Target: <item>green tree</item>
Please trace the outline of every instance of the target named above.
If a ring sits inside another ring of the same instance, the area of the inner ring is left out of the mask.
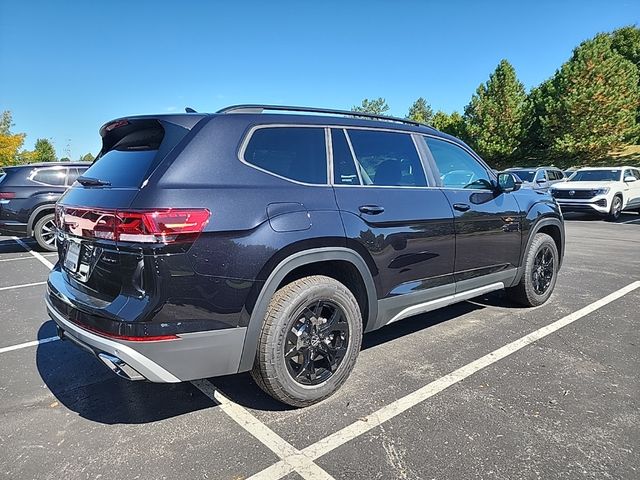
[[[640,70],[640,28],[633,26],[628,26],[616,30],[611,33],[612,49],[634,64]]]
[[[93,162],[95,159],[94,155],[92,153],[88,153],[80,157],[80,161],[89,162]]]
[[[434,115],[431,124],[436,129],[462,139],[464,140],[466,135],[465,132],[465,122],[464,118],[460,113],[455,111],[450,114],[448,114],[442,111],[437,111]]]
[[[601,34],[590,40],[585,41],[574,50],[572,56],[551,79],[541,85],[536,101],[540,124],[542,143],[548,146],[549,152],[555,156],[579,157],[585,160],[600,158],[610,150],[622,145],[637,134],[636,113],[640,103],[638,70],[631,62],[613,50],[611,36]]]
[[[504,163],[518,154],[518,150],[524,136],[523,123],[528,107],[527,96],[523,85],[517,78],[514,68],[508,61],[503,59],[489,78],[487,82],[478,87],[470,102],[465,108],[464,116],[465,120],[467,139],[476,150],[489,161]]]
[[[430,124],[432,121],[434,113],[431,107],[428,103],[423,97],[419,97],[410,107],[406,118],[421,123]]]
[[[50,140],[46,139],[37,139],[35,145],[33,155],[33,161],[38,162],[52,162],[57,160],[55,149],[53,145]]]
[[[20,156],[19,151],[23,145],[26,134],[22,133],[14,134],[11,131],[13,125],[11,111],[4,111],[0,117],[0,166],[13,165],[20,163]]]
[[[384,115],[390,108],[386,101],[383,97],[378,97],[380,98],[370,100],[366,98],[362,101],[361,105],[352,107],[350,111],[356,112],[367,113],[377,115]]]

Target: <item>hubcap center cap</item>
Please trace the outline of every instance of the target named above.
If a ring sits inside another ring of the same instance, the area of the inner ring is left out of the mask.
[[[314,335],[311,337],[310,344],[313,348],[314,346],[314,348],[318,346],[321,340],[319,336],[318,335]]]

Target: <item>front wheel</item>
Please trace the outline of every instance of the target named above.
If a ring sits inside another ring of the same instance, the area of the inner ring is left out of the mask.
[[[607,217],[608,221],[614,221],[618,220],[621,214],[623,201],[619,195],[615,195],[613,199],[609,213]]]
[[[263,390],[281,402],[298,407],[310,405],[330,396],[346,381],[354,366],[361,346],[362,334],[362,319],[358,304],[350,289],[333,278],[318,275],[301,278],[279,289],[272,298],[268,308],[259,341],[252,377]]]
[[[546,302],[551,295],[555,286],[559,262],[559,256],[557,247],[552,237],[544,233],[535,233],[524,261],[524,270],[520,282],[514,287],[507,289],[507,295],[516,302],[529,307],[538,306]]]
[[[34,233],[33,235],[36,241],[41,248],[48,251],[56,251],[56,244],[55,240],[56,234],[56,229],[54,215],[53,213],[42,216],[37,222],[34,227]]]

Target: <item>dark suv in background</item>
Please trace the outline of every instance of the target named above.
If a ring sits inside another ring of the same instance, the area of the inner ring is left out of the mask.
[[[89,162],[48,162],[4,167],[0,167],[0,235],[8,235],[21,237],[32,236],[41,248],[51,251],[55,251],[55,233],[54,214],[55,204],[60,197],[89,166]]]
[[[48,278],[47,310],[58,326],[58,334],[92,352],[121,377],[162,382],[177,382],[250,370],[260,386],[280,401],[297,406],[309,405],[334,393],[353,370],[363,334],[391,323],[498,289],[506,289],[510,297],[528,307],[543,304],[553,291],[564,250],[564,224],[558,206],[550,196],[520,187],[511,173],[496,175],[464,142],[429,127],[408,120],[331,110],[251,105],[230,107],[215,114],[194,113],[121,118],[101,127],[103,147],[95,163],[59,201],[56,212],[59,261]]]

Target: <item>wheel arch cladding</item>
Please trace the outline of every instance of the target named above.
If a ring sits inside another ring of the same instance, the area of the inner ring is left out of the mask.
[[[43,216],[47,214],[51,214],[55,213],[55,204],[46,204],[48,205],[43,205],[36,208],[31,214],[28,221],[27,230],[27,234],[31,237],[34,233],[33,229],[38,220]]]
[[[340,276],[339,281],[345,280],[345,276],[357,272],[360,278],[356,279],[356,286],[360,280],[365,290],[353,292],[360,303],[366,294],[367,319],[363,319],[367,325],[372,326],[377,315],[377,298],[374,282],[366,263],[358,253],[343,247],[323,247],[297,252],[284,259],[273,269],[260,291],[249,318],[240,365],[239,372],[248,371],[253,367],[259,337],[268,305],[274,293],[284,284],[285,280],[299,278],[305,274],[318,274],[317,270],[311,268],[314,264],[318,266],[323,265],[320,269],[320,273],[333,277]],[[341,261],[352,266],[333,274],[327,271],[327,266],[338,265]],[[324,268],[325,273],[321,273]]]

